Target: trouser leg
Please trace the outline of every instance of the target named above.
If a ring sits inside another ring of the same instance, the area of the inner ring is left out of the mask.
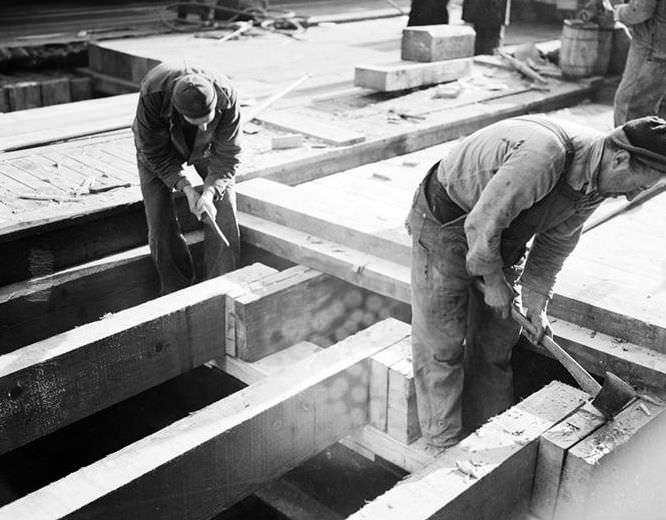
[[[463,345],[466,329],[467,299],[469,282],[464,263],[466,248],[464,239],[454,239],[439,232],[442,225],[422,218],[418,209],[412,209],[409,220],[413,238],[411,279],[412,291],[412,349],[417,408],[422,434],[430,445],[442,447],[453,445],[460,440],[462,429]]]
[[[184,288],[194,282],[195,275],[192,259],[186,243],[181,233],[176,214],[172,191],[159,178],[138,160],[140,182],[148,228],[148,235],[150,251],[159,275],[162,295]]]
[[[236,199],[234,185],[230,183],[222,198],[214,202],[217,210],[216,222],[231,245],[226,246],[209,225],[204,225],[204,278],[209,279],[229,272],[238,268],[240,256],[240,238],[236,210]]]
[[[466,432],[475,430],[490,418],[504,411],[514,404],[513,377],[511,363],[512,350],[520,337],[521,327],[510,317],[505,320],[486,305],[480,291],[474,287],[470,289],[469,308],[465,355],[465,381],[463,398],[464,424]],[[519,275],[518,269],[505,269],[505,276],[508,282],[513,284]]]
[[[494,54],[495,50],[500,48],[503,34],[503,26],[483,27],[476,25],[474,27],[476,33],[474,55],[489,54]]]
[[[223,197],[215,201],[215,206],[217,210],[216,222],[226,237],[230,245],[226,246],[221,240],[210,225],[204,223],[204,259],[203,276],[206,280],[229,272],[238,268],[240,261],[240,237],[237,219],[236,198],[233,178],[228,183]],[[194,164],[197,173],[203,180],[208,174],[208,165],[206,160]]]
[[[633,45],[631,45],[628,54],[624,72],[614,100],[614,118],[615,126],[619,126],[630,120],[649,115],[656,115],[665,116],[663,102],[666,91],[666,63],[652,60],[647,49]]]

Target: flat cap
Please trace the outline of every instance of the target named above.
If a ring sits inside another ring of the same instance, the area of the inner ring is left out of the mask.
[[[217,97],[214,86],[210,80],[201,74],[188,74],[178,79],[175,83],[172,96],[172,100],[175,108],[182,114],[192,119],[198,119],[209,115],[216,105]]]
[[[655,116],[646,116],[628,122],[614,130],[610,135],[611,140],[618,146],[630,152],[634,159],[666,174],[666,120]]]

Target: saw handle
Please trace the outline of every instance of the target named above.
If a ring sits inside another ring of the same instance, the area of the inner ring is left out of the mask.
[[[554,340],[545,334],[538,343],[532,342],[543,347],[559,361],[567,370],[585,392],[593,396],[597,395],[601,389],[601,385],[572,357],[558,344]],[[511,316],[524,330],[535,336],[536,330],[530,320],[519,310],[515,306],[511,306]],[[478,279],[475,284],[483,294],[485,290],[483,283]]]

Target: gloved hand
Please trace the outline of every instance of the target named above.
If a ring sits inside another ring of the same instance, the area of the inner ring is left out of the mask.
[[[484,302],[496,312],[504,319],[510,318],[511,313],[511,306],[516,294],[511,284],[508,283],[502,271],[500,271],[486,275],[484,275]]]
[[[540,342],[544,335],[553,336],[553,333],[546,312],[548,301],[548,297],[527,287],[522,287],[522,306],[526,316],[530,321],[534,328],[536,334],[531,334],[527,330],[525,333],[529,340],[536,344]]]

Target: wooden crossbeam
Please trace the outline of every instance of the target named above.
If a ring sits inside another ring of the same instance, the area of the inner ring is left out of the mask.
[[[507,411],[491,420],[474,433],[436,458],[434,463],[404,480],[350,517],[355,520],[365,519],[402,520],[475,518],[475,520],[512,518],[527,510],[535,469],[539,436],[549,428],[569,415],[582,405],[587,397],[584,393],[555,381]]]
[[[365,136],[358,132],[339,126],[323,123],[310,117],[297,114],[292,109],[288,111],[271,110],[263,113],[256,118],[263,122],[289,132],[293,132],[314,137],[325,143],[337,146],[348,146],[365,141]]]
[[[227,328],[227,353],[247,361],[255,361],[300,341],[319,335],[325,336],[332,332],[330,328],[335,319],[334,315],[338,304],[342,305],[343,295],[351,288],[344,281],[305,266],[297,266],[286,270],[249,287],[246,293],[237,297],[228,299],[225,309]],[[343,305],[341,311],[349,313],[353,312],[353,308]],[[326,315],[324,320],[319,319],[322,314]]]
[[[409,268],[367,253],[299,231],[244,213],[239,213],[239,222],[244,240],[253,245],[260,247],[294,262],[303,264],[340,278],[353,284],[406,303],[410,303]]]
[[[24,282],[18,282],[0,288],[0,353],[7,353],[16,349],[100,318],[104,315],[137,305],[159,295],[159,280],[147,245],[133,249],[61,271]],[[203,231],[195,231],[185,236],[196,263],[202,257]]]
[[[628,407],[612,420],[571,448],[567,453],[561,476],[554,519],[559,520],[582,518],[589,520],[641,518],[660,518],[666,507],[666,496],[663,491],[663,476],[666,465],[666,453],[663,446],[666,435],[666,418],[665,407],[641,400]]]
[[[390,319],[373,326],[310,358],[271,377],[265,379],[93,464],[0,509],[0,520],[73,518],[119,518],[123,517],[173,519],[203,518],[211,516],[360,427],[367,421],[367,384],[368,372],[366,358],[404,338],[409,332],[409,325]]]
[[[0,357],[0,453],[6,452],[183,373],[223,353],[225,337],[224,306],[226,297],[244,294],[247,282],[246,274],[242,269],[159,298],[33,344]],[[259,274],[255,267],[249,268],[253,276],[262,277],[273,270],[264,267]]]

